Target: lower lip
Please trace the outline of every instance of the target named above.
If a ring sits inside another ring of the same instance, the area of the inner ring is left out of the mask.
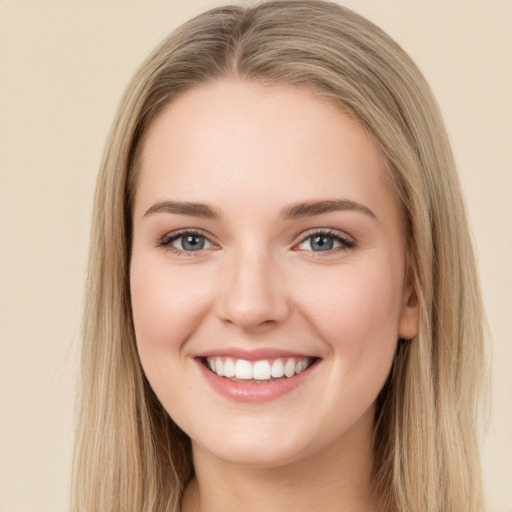
[[[256,383],[252,382],[237,382],[225,377],[221,377],[206,368],[200,359],[197,362],[203,375],[211,387],[217,392],[227,398],[240,402],[263,402],[276,399],[296,389],[304,383],[318,363],[318,361],[314,363],[301,373],[289,378],[283,378],[273,381]]]

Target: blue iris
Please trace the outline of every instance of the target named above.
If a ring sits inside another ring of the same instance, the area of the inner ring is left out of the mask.
[[[203,249],[205,244],[205,239],[203,236],[195,235],[185,235],[181,237],[181,244],[184,250],[189,251],[195,251]]]
[[[334,245],[334,241],[333,237],[321,235],[311,237],[310,246],[313,251],[327,251],[332,249]]]

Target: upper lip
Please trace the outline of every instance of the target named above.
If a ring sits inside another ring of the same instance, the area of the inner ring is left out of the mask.
[[[253,349],[233,348],[223,348],[207,350],[196,355],[197,358],[220,357],[229,357],[235,359],[241,359],[249,361],[255,361],[268,359],[287,358],[300,358],[317,357],[311,355],[297,352],[273,348],[262,348]]]

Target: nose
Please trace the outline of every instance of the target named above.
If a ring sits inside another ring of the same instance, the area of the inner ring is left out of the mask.
[[[279,268],[278,262],[265,251],[246,250],[240,251],[226,262],[226,271],[221,278],[220,294],[217,306],[217,314],[223,322],[233,325],[246,332],[253,333],[260,333],[285,321],[290,314],[290,303],[286,293],[283,273]]]

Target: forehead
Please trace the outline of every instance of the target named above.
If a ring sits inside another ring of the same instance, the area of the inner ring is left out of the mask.
[[[261,208],[279,203],[338,196],[363,202],[388,202],[392,199],[384,181],[384,160],[364,129],[338,106],[309,90],[289,85],[265,85],[239,80],[221,80],[188,91],[165,107],[149,128],[144,141],[139,162],[140,173],[136,194],[136,208],[169,196],[174,199],[221,203],[225,207],[243,197],[244,205]]]

